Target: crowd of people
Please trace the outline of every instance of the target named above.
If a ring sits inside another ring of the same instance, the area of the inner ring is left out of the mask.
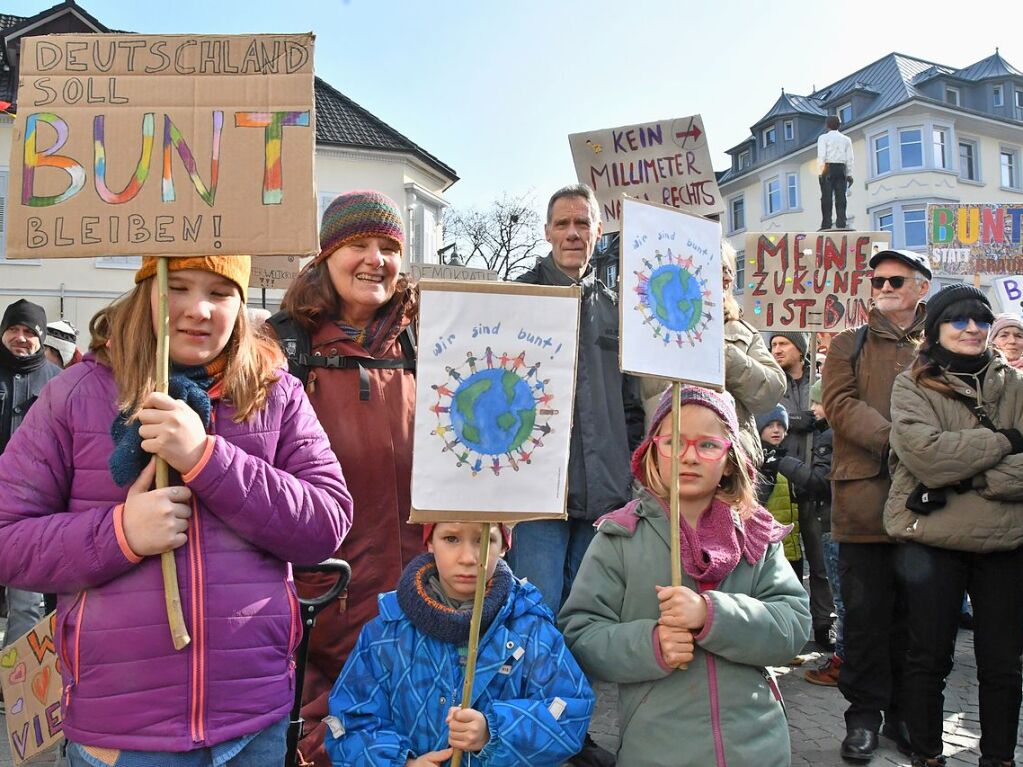
[[[980,696],[981,766],[1013,765],[1021,695],[1023,632],[1023,320],[993,313],[984,292],[962,284],[931,293],[927,258],[911,251],[884,250],[870,259],[873,304],[867,324],[835,336],[818,371],[806,333],[758,330],[744,320],[732,295],[736,253],[723,242],[725,392],[682,386],[680,443],[672,445],[672,398],[663,381],[623,375],[618,366],[618,287],[601,282],[591,261],[602,231],[597,201],[588,187],[574,184],[551,196],[544,230],[552,249],[520,281],[581,288],[581,315],[565,520],[493,526],[487,542],[478,523],[409,524],[419,293],[401,271],[405,242],[400,209],[380,192],[356,191],[339,196],[323,214],[319,252],[288,289],[278,315],[254,323],[245,310],[250,264],[246,255],[169,258],[170,393],[156,392],[155,258],[144,258],[133,290],[93,317],[83,358],[74,327],[25,300],[10,305],[0,325],[0,583],[6,584],[9,643],[55,606],[67,760],[71,766],[269,767],[283,762],[302,622],[298,598],[323,591],[325,575],[292,575],[292,567],[337,555],[353,564],[352,584],[313,629],[302,697],[301,765],[447,765],[456,748],[493,767],[789,764],[791,748],[784,706],[770,669],[798,657],[810,638],[829,655],[805,679],[838,688],[847,702],[842,758],[867,763],[884,734],[918,765],[942,765],[942,696],[966,594],[972,607]],[[587,734],[597,680],[618,684],[618,754],[600,749]],[[173,551],[191,645],[174,651],[167,623],[160,557]],[[461,698],[481,546],[489,546],[479,655],[470,699]],[[677,453],[682,585],[672,587],[669,506],[673,453]],[[171,468],[169,486],[153,488],[158,457]]]

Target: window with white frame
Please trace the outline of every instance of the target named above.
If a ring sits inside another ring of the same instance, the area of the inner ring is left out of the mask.
[[[735,232],[745,229],[745,220],[744,195],[739,196],[731,199],[729,205],[730,210],[729,221],[729,232]]]
[[[1015,90],[1014,93],[1015,101],[1015,105],[1017,109],[1023,109],[1023,90]]]
[[[748,149],[741,151],[738,157],[738,169],[742,170],[751,166],[751,150]]]
[[[798,199],[798,174],[794,173],[789,173],[786,177],[787,205],[790,210],[799,208]]]
[[[876,221],[876,225],[877,231],[886,232],[892,235],[894,228],[894,215],[892,209],[881,211],[875,215]]]
[[[877,176],[891,171],[890,135],[885,133],[873,139],[874,169]]]
[[[1004,100],[1003,87],[1000,85],[995,85],[992,90],[993,102],[993,107],[1000,107],[1004,106]]]
[[[978,154],[977,142],[967,140],[959,140],[959,174],[961,179],[972,181],[979,181]]]
[[[960,106],[960,90],[958,87],[950,86],[946,86],[944,92],[944,98],[945,102],[956,106]]]
[[[762,135],[762,146],[765,148],[776,143],[776,128],[773,126],[763,130]]]
[[[951,160],[948,149],[948,141],[949,133],[948,129],[941,127],[934,127],[932,130],[932,139],[933,163],[935,168],[948,169],[951,167]]]
[[[902,129],[898,131],[900,147],[900,167],[903,169],[924,167],[923,154],[922,131],[919,127],[910,129]]]
[[[1019,182],[1019,150],[1002,147],[1000,151],[1000,181],[1001,187],[1011,189],[1018,189],[1020,185]]]
[[[784,141],[790,141],[794,139],[794,122],[791,120],[786,120],[783,125]]]
[[[745,272],[745,250],[738,250],[736,254],[736,270],[733,282],[733,295],[740,295],[744,292]]]
[[[903,217],[904,243],[906,248],[918,248],[926,246],[926,207],[919,208],[903,208]]]
[[[779,177],[775,177],[765,182],[765,210],[768,216],[781,212],[782,208],[782,203],[781,182]]]
[[[853,115],[853,108],[851,102],[847,102],[837,108],[836,113],[843,126],[851,122]]]

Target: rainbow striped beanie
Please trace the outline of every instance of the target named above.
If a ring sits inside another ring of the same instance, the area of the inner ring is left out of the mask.
[[[355,190],[338,196],[324,212],[320,230],[320,252],[316,260],[321,262],[337,249],[354,240],[369,237],[385,237],[397,243],[399,250],[404,251],[405,241],[401,212],[393,200],[382,193],[370,190]]]

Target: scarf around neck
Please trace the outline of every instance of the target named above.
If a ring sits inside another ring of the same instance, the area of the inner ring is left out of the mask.
[[[182,400],[199,415],[205,428],[209,430],[212,408],[209,391],[222,377],[226,362],[222,355],[205,366],[187,367],[172,365],[168,388],[169,397]],[[140,421],[127,411],[121,411],[115,419],[111,427],[111,434],[115,446],[108,463],[113,479],[117,485],[123,487],[134,481],[153,457],[141,448]]]
[[[411,623],[420,631],[439,640],[460,646],[468,641],[472,612],[472,602],[468,603],[468,609],[456,609],[433,595],[430,585],[432,579],[437,578],[437,567],[433,553],[424,553],[412,560],[403,572],[396,592],[399,605]],[[505,603],[511,590],[513,575],[507,564],[501,558],[486,589],[481,619],[480,636],[484,636]]]
[[[792,529],[791,525],[781,527],[763,507],[757,506],[752,515],[736,525],[732,506],[715,497],[708,509],[700,517],[694,530],[684,519],[680,521],[680,547],[683,570],[699,583],[717,584],[727,576],[744,556],[750,565],[756,564],[763,556],[769,544],[782,540]],[[661,501],[667,515],[667,506]]]
[[[33,372],[39,369],[46,364],[47,360],[45,356],[45,347],[40,347],[39,351],[34,354],[23,357],[15,355],[4,345],[0,342],[0,367],[3,367],[16,373],[25,374]]]

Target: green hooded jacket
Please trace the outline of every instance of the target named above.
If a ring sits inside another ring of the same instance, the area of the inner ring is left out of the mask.
[[[662,501],[644,490],[639,501],[598,520],[598,531],[585,556],[570,595],[559,615],[559,625],[574,656],[590,677],[619,684],[619,764],[628,767],[725,767],[779,767],[790,764],[790,742],[785,715],[777,688],[764,666],[783,665],[800,652],[811,632],[808,597],[785,558],[781,545],[773,542],[754,566],[742,556],[734,569],[714,589],[703,588],[683,571],[683,586],[708,593],[708,620],[696,638],[695,657],[686,670],[664,670],[654,652],[654,633],[659,613],[655,585],[671,584],[669,525]]]

